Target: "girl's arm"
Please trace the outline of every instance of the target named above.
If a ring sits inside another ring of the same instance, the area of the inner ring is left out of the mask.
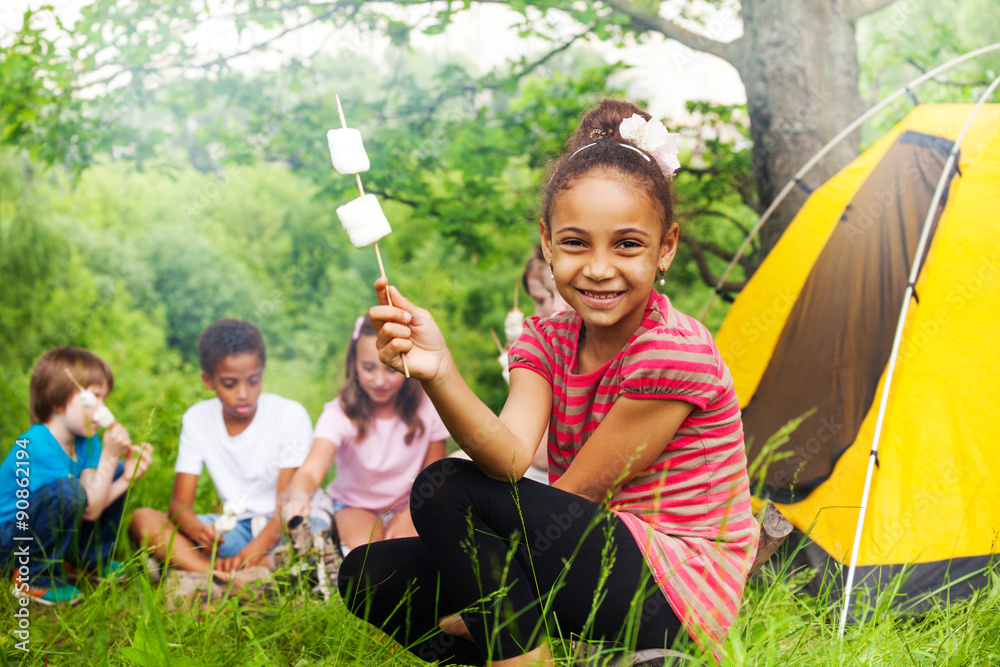
[[[413,525],[409,506],[398,512],[386,525],[385,534],[385,539],[394,539],[402,537],[414,537],[418,535]],[[435,461],[445,458],[445,440],[430,442],[422,465],[423,469]]]
[[[402,355],[405,354],[411,375],[421,380],[424,389],[454,439],[484,473],[495,479],[506,480],[512,475],[519,480],[527,469],[548,423],[552,398],[551,387],[545,379],[526,369],[512,369],[509,398],[498,418],[471,390],[460,375],[438,327],[429,312],[414,305],[391,287],[394,307],[386,305],[386,281],[381,277],[374,285],[382,306],[374,306],[369,313],[378,334],[377,341],[381,362],[402,371]]]
[[[437,441],[429,442],[428,448],[422,467],[425,468],[432,463],[445,457],[446,448],[444,439]]]
[[[279,495],[279,501],[281,508],[281,516],[286,521],[295,516],[308,516],[310,500],[318,487],[322,482],[330,468],[338,450],[338,446],[328,439],[316,437],[314,440],[306,459],[292,477],[287,489]]]
[[[566,473],[552,485],[601,504],[623,485],[651,466],[673,438],[676,432],[695,406],[683,401],[660,399],[636,399],[621,397],[614,404],[604,419],[576,456]]]

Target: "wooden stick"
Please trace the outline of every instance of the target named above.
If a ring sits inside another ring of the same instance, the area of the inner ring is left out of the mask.
[[[500,341],[494,329],[491,326],[490,331],[493,340],[500,354],[505,354],[505,350],[504,350]]]
[[[794,527],[770,501],[766,501],[765,508],[758,516],[760,523],[759,545],[755,559],[748,573],[747,578],[754,574],[777,550],[792,531]]]
[[[75,377],[68,368],[64,367],[64,371],[74,384],[80,391],[84,391],[84,387],[81,386]]]
[[[390,294],[388,288],[388,281],[378,244],[376,241],[374,244],[381,277],[387,279],[386,296],[388,305],[393,306]],[[347,127],[346,120],[339,97],[339,95],[335,95],[338,112],[343,129]],[[364,198],[365,194],[359,173],[355,173],[356,181],[361,198]],[[407,363],[404,353],[401,357],[404,370],[404,374],[406,378],[410,377]]]
[[[518,309],[518,305],[519,285],[520,284],[519,280],[515,280],[515,288],[513,305],[513,309],[516,310]]]
[[[342,128],[347,128],[345,117],[339,97],[339,95],[335,95],[336,102],[339,116],[342,124]]]

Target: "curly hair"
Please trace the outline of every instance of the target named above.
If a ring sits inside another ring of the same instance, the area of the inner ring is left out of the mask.
[[[212,376],[219,362],[228,356],[250,352],[258,352],[262,368],[266,363],[266,348],[260,332],[252,323],[243,320],[223,319],[210,324],[200,335],[198,345],[198,354],[200,369],[207,375]]]
[[[674,197],[671,184],[652,157],[632,142],[622,137],[619,130],[622,121],[636,114],[647,120],[651,119],[650,114],[633,104],[622,100],[604,99],[597,107],[587,112],[566,144],[566,153],[548,167],[549,175],[543,202],[542,217],[548,232],[553,208],[560,195],[582,178],[597,169],[619,177],[642,192],[659,213],[664,234],[674,225]],[[629,146],[635,150],[625,148],[621,144]]]

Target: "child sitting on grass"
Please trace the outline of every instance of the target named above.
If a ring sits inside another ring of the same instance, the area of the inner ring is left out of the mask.
[[[18,438],[0,466],[0,486],[5,490],[0,500],[0,564],[14,569],[14,595],[46,605],[75,604],[83,597],[80,589],[69,583],[67,569],[91,572],[101,579],[121,579],[124,575],[124,564],[112,559],[127,489],[148,470],[152,453],[151,444],[133,445],[124,426],[114,422],[105,431],[102,443],[94,416],[113,389],[113,373],[107,364],[93,352],[73,347],[61,347],[47,351],[35,365],[30,382],[30,412],[33,426]]]
[[[260,333],[250,322],[227,319],[212,323],[200,336],[198,350],[203,384],[217,395],[189,408],[183,418],[169,514],[146,508],[136,510],[130,529],[135,541],[154,545],[153,556],[179,569],[208,574],[214,571],[226,573],[266,564],[265,557],[281,540],[281,523],[275,512],[278,493],[283,491],[308,452],[313,425],[305,408],[297,402],[261,391],[267,351]],[[236,527],[220,536],[214,526],[219,514],[195,514],[193,507],[198,478],[206,466],[222,502],[234,500],[245,509],[236,518]]]
[[[624,101],[606,100],[584,117],[547,183],[538,231],[557,289],[572,309],[546,319],[529,318],[510,352],[510,393],[500,415],[495,415],[467,386],[433,317],[379,278],[374,285],[382,305],[371,309],[381,361],[400,370],[404,356],[412,376],[419,379],[453,437],[473,460],[430,464],[414,481],[411,503],[418,537],[376,543],[348,554],[339,571],[339,589],[350,611],[385,631],[420,658],[443,663],[504,665],[553,664],[548,639],[553,636],[608,642],[624,650],[669,648],[679,635],[688,635],[704,649],[718,649],[735,619],[757,546],[759,526],[752,515],[740,412],[731,376],[705,326],[678,311],[654,288],[672,263],[679,241],[670,176],[678,164],[667,130],[642,110]],[[522,478],[537,446],[546,431],[551,487]]]

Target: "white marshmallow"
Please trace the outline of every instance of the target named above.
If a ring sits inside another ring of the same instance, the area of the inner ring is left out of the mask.
[[[510,375],[508,354],[509,353],[505,352],[499,355],[498,360],[502,370],[502,375],[506,383],[510,385]]]
[[[82,389],[80,392],[80,402],[82,407],[87,408],[93,407],[97,405],[98,400],[94,394],[90,391],[86,389]]]
[[[337,208],[337,214],[353,245],[358,248],[366,247],[378,241],[392,231],[387,219],[383,212],[376,196],[371,194],[366,194],[363,198],[359,197],[344,205]]]
[[[107,428],[115,422],[115,418],[112,412],[105,406],[103,405],[96,409],[93,416],[94,421],[102,428]]]
[[[506,316],[504,324],[505,335],[508,342],[514,341],[522,334],[524,318],[523,312],[514,307]]]
[[[224,514],[216,519],[214,525],[217,535],[222,535],[234,529],[237,524],[237,520],[235,517],[228,514]]]
[[[338,173],[348,175],[364,172],[370,170],[370,162],[364,148],[361,134],[359,130],[352,128],[341,128],[328,131],[327,136],[333,166]]]
[[[246,512],[246,506],[244,500],[241,498],[232,498],[224,503],[223,510],[225,514],[234,517]]]

